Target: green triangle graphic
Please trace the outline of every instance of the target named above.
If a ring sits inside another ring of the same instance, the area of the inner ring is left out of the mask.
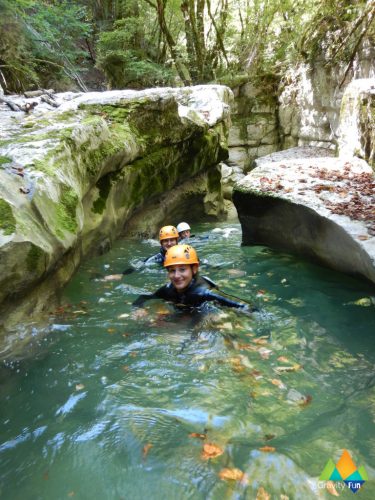
[[[358,472],[361,476],[364,481],[368,481],[368,476],[366,471],[364,467],[365,466],[362,466],[358,467]]]
[[[325,481],[330,480],[331,475],[334,471],[336,467],[335,468],[335,464],[332,459],[329,459],[326,465],[319,478],[320,480]]]

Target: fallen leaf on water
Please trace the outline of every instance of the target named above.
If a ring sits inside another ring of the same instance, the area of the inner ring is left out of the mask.
[[[74,491],[70,491],[68,494],[69,497],[73,497],[75,494],[75,492]]]
[[[193,432],[189,434],[189,437],[194,438],[196,438],[204,440],[207,438],[207,435],[203,433],[199,433]]]
[[[327,492],[334,496],[339,496],[339,494],[336,489],[334,484],[333,481],[327,481],[326,486]]]
[[[107,330],[108,334],[109,332],[110,334],[115,332],[117,330],[114,328],[108,328]]]
[[[78,391],[83,390],[85,386],[83,385],[85,384],[80,383],[78,384],[76,384],[75,389]]]
[[[225,480],[229,480],[240,481],[244,478],[244,474],[240,469],[236,468],[223,468],[219,473],[219,475],[220,479]]]
[[[365,235],[359,235],[358,238],[359,240],[364,241],[369,239],[369,236]]]
[[[269,356],[272,352],[272,350],[264,348],[260,348],[262,349],[259,349],[259,353],[263,360],[264,359],[269,359]]]
[[[253,339],[253,341],[255,344],[264,345],[268,343],[268,340],[265,338],[257,338]]]
[[[150,450],[153,446],[151,443],[148,443],[143,446],[143,458],[146,458]]]
[[[277,359],[279,362],[288,363],[290,362],[288,358],[284,356],[279,356]]]
[[[83,310],[77,310],[73,311],[73,314],[88,314],[87,311]]]
[[[223,454],[224,452],[220,447],[214,444],[210,443],[204,443],[203,448],[201,456],[204,459],[208,459],[215,458]]]
[[[128,318],[130,315],[131,314],[125,313],[121,314],[118,316],[118,319]]]
[[[260,447],[259,450],[263,452],[272,452],[276,451],[276,448],[271,446],[262,446],[264,447]]]
[[[265,440],[268,441],[273,439],[277,436],[274,434],[266,434],[264,437]]]
[[[286,366],[276,367],[275,370],[278,374],[289,372],[295,372],[301,369],[302,367],[303,366],[299,364],[295,364],[291,366]]]
[[[281,380],[277,379],[273,379],[272,378],[271,383],[274,385],[280,388],[281,389],[286,389],[286,386],[285,385]]]
[[[138,353],[139,352],[133,351],[135,352],[131,352],[130,355],[132,357],[136,357]]]
[[[256,498],[256,500],[270,500],[271,498],[270,494],[262,487],[261,486],[258,490]]]
[[[124,371],[128,372],[130,370],[129,366],[124,365],[122,368],[123,370]]]
[[[299,402],[299,406],[304,407],[309,405],[312,401],[313,397],[311,395],[307,395],[302,398],[303,399]]]

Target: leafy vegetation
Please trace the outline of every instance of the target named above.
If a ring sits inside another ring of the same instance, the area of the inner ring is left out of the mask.
[[[375,0],[113,0],[0,0],[0,84],[9,92],[19,92],[27,89],[52,86],[60,90],[77,87],[86,90],[86,71],[92,72],[95,67],[102,72],[101,81],[96,82],[99,87],[105,84],[111,88],[139,88],[160,85],[187,84],[236,79],[238,75],[281,76],[287,68],[301,61],[312,63],[318,59],[330,64],[339,61],[346,62],[349,70],[363,42],[374,45],[374,36]]]

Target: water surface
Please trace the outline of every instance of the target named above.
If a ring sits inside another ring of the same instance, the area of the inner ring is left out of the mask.
[[[363,499],[375,499],[374,464],[375,453],[374,422],[375,408],[374,371],[375,293],[366,284],[264,247],[242,247],[239,224],[200,224],[195,231],[210,238],[196,243],[199,254],[212,264],[201,271],[217,282],[223,290],[257,304],[261,311],[251,317],[229,308],[212,308],[208,313],[192,315],[179,312],[161,301],[149,302],[146,318],[134,320],[131,303],[140,292],[153,291],[167,280],[164,270],[153,266],[124,277],[120,282],[101,281],[102,276],[120,271],[159,250],[150,240],[121,240],[110,253],[86,262],[64,292],[63,306],[52,314],[49,336],[37,336],[32,346],[32,356],[21,361],[8,361],[1,372],[0,498],[9,499],[214,499],[254,499],[264,491],[274,498],[332,498],[317,480],[330,457],[336,463],[344,448],[349,450],[357,466],[364,465],[370,479],[358,494]],[[221,480],[219,474],[225,468],[238,468],[245,474],[241,481]],[[207,459],[202,452],[206,443],[217,445],[219,456]],[[352,491],[337,489],[342,499],[352,498]]]

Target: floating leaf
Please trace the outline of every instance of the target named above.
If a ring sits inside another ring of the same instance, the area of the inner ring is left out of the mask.
[[[299,402],[299,406],[304,407],[309,405],[312,401],[313,397],[310,395],[305,395],[307,396],[303,396],[302,400]]]
[[[273,439],[277,436],[274,434],[266,434],[264,437],[265,440],[268,441]]]
[[[261,486],[258,490],[256,498],[256,500],[269,500],[271,499],[271,495],[262,487]]]
[[[205,440],[207,437],[207,435],[203,433],[199,433],[193,432],[189,434],[189,437],[193,438],[197,438],[203,440]]]
[[[272,350],[264,348],[260,348],[262,349],[259,349],[259,353],[263,360],[264,359],[269,359],[269,356],[272,352]]]
[[[263,452],[275,452],[276,450],[276,448],[271,446],[262,446],[264,447],[260,447],[259,450]]]
[[[111,334],[115,332],[117,330],[114,328],[109,328],[108,327],[107,332]]]
[[[277,379],[273,379],[272,378],[271,383],[274,385],[280,388],[281,389],[286,389],[286,386],[285,385],[281,380]]]
[[[301,369],[302,367],[303,366],[299,364],[295,364],[291,366],[288,366],[276,367],[275,370],[278,374],[289,372],[295,372]]]
[[[78,384],[76,384],[75,389],[78,391],[83,390],[85,386],[83,385],[85,384],[80,383]]]
[[[203,446],[203,450],[201,456],[204,459],[208,459],[215,458],[223,454],[224,452],[220,447],[214,444],[210,443],[205,443]]]
[[[128,318],[130,315],[131,314],[125,313],[121,314],[118,316],[118,319]]]
[[[277,359],[279,362],[288,363],[290,362],[288,358],[284,356],[279,356]]]
[[[266,338],[260,337],[261,338],[257,338],[253,339],[253,341],[255,344],[264,345],[268,343],[268,340]]]
[[[240,481],[244,478],[244,474],[240,469],[236,468],[223,468],[219,473],[219,475],[220,479],[225,480],[229,480]]]
[[[148,443],[143,446],[143,458],[146,458],[150,450],[153,446],[151,443]]]

